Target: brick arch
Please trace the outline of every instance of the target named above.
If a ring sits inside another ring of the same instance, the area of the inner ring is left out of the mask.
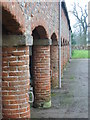
[[[8,34],[23,34],[25,31],[25,23],[24,25],[25,21],[24,15],[18,3],[16,2],[12,2],[6,1],[8,2],[4,2],[0,3],[0,7],[2,7],[2,23],[6,31],[8,31]]]
[[[46,31],[44,27],[40,25],[36,27],[35,28],[32,32],[32,35],[34,40],[37,39],[48,39],[48,36]]]
[[[58,42],[58,39],[56,33],[54,33],[51,35],[52,43],[53,44]]]
[[[57,39],[57,42],[59,38],[58,34],[58,30],[55,30],[55,32],[52,28],[50,36],[52,37],[53,34],[54,36],[54,33]],[[58,29],[57,26],[56,29]]]
[[[32,17],[31,24],[31,31],[32,31],[39,26],[43,26],[44,30],[45,29],[47,36],[47,38],[50,38],[50,35],[48,26],[45,20],[41,18],[43,18],[43,16],[39,16],[41,17],[37,16],[33,18]]]

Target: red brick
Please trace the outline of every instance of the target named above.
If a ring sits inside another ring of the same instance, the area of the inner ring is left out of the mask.
[[[12,55],[15,56],[22,56],[26,53],[22,52],[16,51],[18,52],[13,52]]]
[[[8,75],[8,73],[7,72],[3,72],[2,75],[3,77],[7,77]]]
[[[10,62],[10,64],[9,62],[10,66],[21,66],[25,64],[25,62]]]
[[[23,72],[9,72],[9,76],[21,76],[26,74]]]
[[[11,77],[6,78],[8,77],[5,78],[2,78],[3,81],[16,81],[17,79],[17,77],[13,77],[15,76]]]

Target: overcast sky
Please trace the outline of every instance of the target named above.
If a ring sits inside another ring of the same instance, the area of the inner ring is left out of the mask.
[[[79,3],[80,6],[84,7],[86,4],[88,7],[88,3],[90,0],[65,0],[68,12],[69,11],[72,9],[72,5],[75,1],[75,3]],[[68,14],[69,14],[70,21],[72,30],[74,33],[74,29],[73,26],[76,22],[75,18],[71,13],[70,15],[70,11]],[[79,11],[78,10],[78,12],[79,12]]]

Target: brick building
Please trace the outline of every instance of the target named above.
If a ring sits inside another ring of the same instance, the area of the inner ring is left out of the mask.
[[[0,10],[2,7],[2,19],[0,19],[0,21],[2,25],[2,80],[0,84],[1,88],[2,100],[2,106],[0,109],[2,108],[2,117],[5,118],[30,118],[30,109],[29,96],[28,92],[30,88],[30,78],[33,87],[34,97],[34,104],[33,102],[34,107],[41,107],[46,108],[51,107],[51,85],[53,89],[58,87],[59,79],[59,48],[58,50],[59,44],[59,3],[57,2],[18,2],[18,0],[15,0],[15,2],[9,2],[9,0],[6,1],[8,2],[0,2]],[[62,18],[61,25],[61,72],[63,75],[63,70],[65,66],[69,59],[69,50],[70,32],[71,30],[70,23],[67,11],[65,2],[61,2],[61,20]]]

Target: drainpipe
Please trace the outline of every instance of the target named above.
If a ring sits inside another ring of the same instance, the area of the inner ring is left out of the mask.
[[[61,88],[61,0],[59,0],[59,88]]]

